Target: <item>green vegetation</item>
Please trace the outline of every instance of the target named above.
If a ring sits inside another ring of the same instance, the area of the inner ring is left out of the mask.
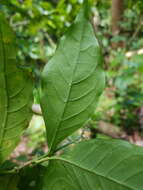
[[[143,4],[141,0],[109,0],[53,0],[49,1],[43,0],[0,0],[0,99],[0,190],[81,190],[143,190],[143,167],[142,163],[143,155],[143,139],[142,135],[143,123],[143,50],[142,44],[143,40],[143,16],[142,12]]]

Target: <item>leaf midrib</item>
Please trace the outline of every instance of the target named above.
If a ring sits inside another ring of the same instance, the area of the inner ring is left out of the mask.
[[[57,128],[53,139],[50,147],[49,154],[51,152],[55,141],[57,135],[60,127],[61,125],[62,120],[63,119],[61,119]],[[77,63],[79,58],[81,46],[82,40],[84,36],[85,25],[87,20],[85,19],[84,21],[83,28],[80,41],[79,46],[79,51],[76,62]],[[72,85],[74,75],[75,75],[75,72],[77,68],[77,64],[76,64],[74,69],[73,70],[71,82]],[[63,117],[65,113],[66,108],[68,101],[67,102],[66,100],[63,111],[61,118],[63,118]],[[72,86],[71,84],[70,86],[67,98],[67,101],[69,99],[71,92]]]
[[[56,157],[52,156],[54,157],[50,157],[49,160],[54,160],[64,162],[68,164],[79,168],[87,172],[91,173],[100,177],[106,178],[105,179],[110,181],[114,183],[116,183],[131,190],[136,190],[134,189],[133,189],[130,187],[122,183],[121,183],[118,181],[114,179],[109,177],[109,179],[107,176],[101,175],[102,174],[95,172],[97,171],[93,171],[87,168],[77,164],[78,163],[73,162],[69,160],[63,159],[65,158],[58,157],[54,156]]]

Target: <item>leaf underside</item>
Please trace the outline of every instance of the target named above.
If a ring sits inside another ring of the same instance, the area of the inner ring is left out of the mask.
[[[143,148],[132,145],[126,142],[115,140],[93,140],[89,141],[83,142],[75,146],[70,155],[62,157],[53,157],[47,169],[47,173],[44,180],[43,188],[42,190],[88,190],[143,190],[143,155]]]
[[[42,76],[41,88],[42,88],[41,98],[41,102],[43,114],[45,120],[47,131],[47,138],[50,151],[54,151],[59,143],[76,130],[81,127],[89,118],[94,111],[99,97],[104,87],[104,74],[102,68],[102,56],[100,46],[95,36],[93,28],[85,14],[85,10],[82,10],[73,24],[69,29],[65,35],[61,39],[58,47],[54,56],[45,67]]]
[[[18,69],[16,65],[16,58],[15,39],[12,31],[7,22],[2,14],[0,14],[0,70],[0,163],[4,161],[7,157],[13,150],[17,144],[22,133],[25,128],[26,128],[31,117],[31,112],[30,110],[32,102],[32,83],[28,76],[23,72]]]

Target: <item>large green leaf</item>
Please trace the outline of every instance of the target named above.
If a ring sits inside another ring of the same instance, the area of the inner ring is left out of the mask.
[[[19,70],[16,66],[16,58],[15,39],[10,27],[1,12],[0,15],[0,163],[4,161],[4,160],[11,152],[16,146],[23,131],[28,124],[29,120],[31,116],[30,110],[32,101],[32,85],[31,80],[26,74]]]
[[[57,145],[65,138],[83,125],[88,119],[95,109],[98,99],[104,87],[104,74],[102,68],[102,56],[100,46],[95,36],[93,28],[88,19],[86,5],[80,12],[75,21],[60,41],[59,45],[54,56],[45,67],[42,76],[42,86],[41,101],[42,109],[46,125],[47,131],[47,135],[48,143],[50,151],[54,151]]]
[[[83,142],[75,146],[75,147],[69,155],[62,157],[53,157],[47,169],[47,173],[44,180],[43,190],[143,190],[143,148],[132,145],[126,142],[115,140],[93,140]]]

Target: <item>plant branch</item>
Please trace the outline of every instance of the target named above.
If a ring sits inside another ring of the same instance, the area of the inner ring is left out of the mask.
[[[7,174],[14,174],[18,173],[22,170],[28,166],[31,167],[33,167],[38,164],[39,164],[47,161],[51,158],[46,156],[48,155],[44,155],[44,156],[36,160],[32,160],[28,162],[27,162],[21,166],[13,168],[14,169],[9,170],[5,170],[1,172],[0,171],[0,175]]]

